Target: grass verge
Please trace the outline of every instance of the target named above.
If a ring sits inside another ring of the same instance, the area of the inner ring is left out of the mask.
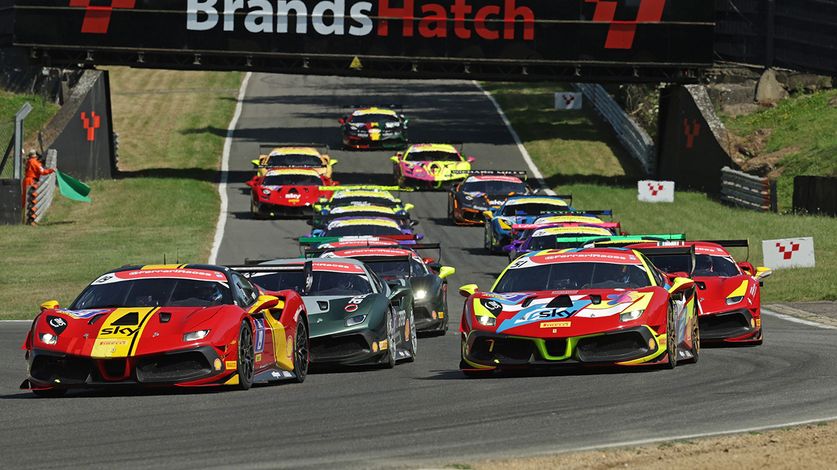
[[[127,69],[115,69],[110,72],[115,130],[120,134],[120,176],[115,180],[91,181],[93,203],[84,204],[58,198],[44,222],[39,227],[13,226],[0,229],[0,319],[32,318],[40,301],[55,298],[64,306],[94,277],[109,269],[128,263],[161,263],[165,254],[169,261],[202,262],[207,259],[216,220],[219,202],[215,183],[226,129],[234,111],[238,89],[242,78],[241,73],[185,72]]]
[[[819,300],[837,300],[837,219],[832,218],[761,213],[727,207],[698,192],[677,192],[674,204],[651,204],[637,202],[635,167],[632,163],[625,165],[611,132],[599,124],[586,111],[569,113],[551,110],[551,93],[564,88],[554,84],[487,84],[486,88],[495,96],[550,186],[560,194],[573,193],[575,207],[590,209],[613,209],[626,230],[632,233],[684,232],[692,239],[714,239],[749,238],[751,245],[749,259],[756,264],[762,264],[761,240],[779,238],[810,236],[815,238],[816,268],[780,270],[767,280],[762,294],[764,302]],[[746,252],[732,252],[738,258],[744,259]]]
[[[774,154],[778,160],[776,164],[778,199],[780,208],[788,210],[792,209],[793,177],[800,175],[827,176],[837,176],[837,135],[834,131],[837,127],[837,90],[827,90],[808,95],[799,95],[780,101],[775,108],[766,108],[752,114],[735,117],[721,116],[727,128],[737,135],[742,136],[766,135],[767,139],[760,154]]]

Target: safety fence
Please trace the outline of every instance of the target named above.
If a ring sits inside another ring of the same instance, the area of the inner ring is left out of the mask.
[[[656,148],[653,140],[650,136],[631,116],[627,114],[602,86],[597,84],[575,83],[574,87],[584,95],[586,102],[591,103],[596,111],[612,128],[618,140],[632,157],[640,162],[646,174],[650,175],[656,172]]]
[[[40,176],[38,180],[29,188],[26,201],[26,220],[28,224],[38,223],[41,221],[52,204],[56,194],[57,188],[57,175],[55,171],[57,167],[57,151],[51,148],[47,153],[45,168],[54,170],[53,172]]]
[[[760,211],[777,211],[776,190],[775,181],[771,181],[767,178],[760,177],[732,169],[724,166],[721,171],[721,200],[726,203],[740,207]]]
[[[4,116],[2,122],[0,122],[0,152],[3,152],[0,155],[0,179],[14,179],[14,163],[12,157],[14,148],[15,128],[15,123],[13,117],[9,119]]]

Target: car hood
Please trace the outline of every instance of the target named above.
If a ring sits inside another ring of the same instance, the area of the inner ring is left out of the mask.
[[[664,289],[657,287],[648,287],[634,290],[614,289],[602,289],[526,292],[505,294],[477,293],[471,298],[473,315],[478,316],[486,316],[495,318],[495,325],[486,329],[500,333],[513,335],[558,337],[591,334],[605,330],[642,325],[661,304],[664,308],[668,299]],[[642,316],[631,322],[623,322],[620,318],[620,314],[637,310],[645,310]],[[479,326],[483,331],[487,327]]]
[[[85,310],[47,310],[40,315],[34,327],[35,335],[33,347],[63,352],[68,354],[98,358],[119,358],[157,353],[163,351],[187,348],[206,343],[214,336],[225,333],[219,326],[217,319],[231,316],[217,314],[227,308],[236,308],[231,306],[209,307],[137,307]],[[208,329],[211,333],[200,342],[183,342],[184,333]],[[59,336],[56,345],[46,345],[39,338],[43,332]],[[237,326],[238,318],[229,323]]]
[[[745,275],[730,277],[704,276],[697,276],[693,278],[698,284],[698,296],[702,314],[709,314],[732,310],[736,308],[745,308],[750,307],[754,299],[759,284],[749,276]],[[742,301],[732,304],[727,304],[727,298],[743,297]]]
[[[350,327],[345,323],[349,318],[361,315],[369,316],[374,300],[374,294],[352,296],[307,296],[303,297],[310,324],[310,336],[314,338],[332,334],[350,329],[365,328],[366,322]]]

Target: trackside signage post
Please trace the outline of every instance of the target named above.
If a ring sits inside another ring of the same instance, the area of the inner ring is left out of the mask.
[[[583,94],[579,92],[557,92],[554,97],[555,103],[554,105],[556,110],[578,110],[582,109]]]
[[[522,79],[563,75],[577,78],[593,74],[631,81],[665,77],[671,81],[695,81],[697,72],[713,62],[713,2],[686,0],[188,0],[14,0],[14,45],[28,49],[31,57],[42,64],[123,64],[148,67],[276,70],[303,73],[330,73],[430,77],[453,76],[492,76]]]
[[[664,181],[642,180],[638,182],[638,200],[642,202],[665,202],[674,203],[675,183],[672,181]]]
[[[763,240],[762,243],[764,265],[772,269],[797,268],[815,267],[814,245],[814,241],[812,237],[805,237],[801,238],[782,239],[772,240]]]

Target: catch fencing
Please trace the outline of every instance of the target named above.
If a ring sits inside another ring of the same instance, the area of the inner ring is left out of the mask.
[[[724,166],[721,171],[721,200],[726,203],[743,208],[766,212],[770,211],[777,212],[776,187],[775,181],[771,181],[767,178],[760,177],[732,169]]]
[[[57,175],[54,170],[53,172],[40,176],[36,182],[29,188],[26,201],[26,219],[28,224],[38,223],[41,221],[52,204],[56,194],[57,188]],[[47,153],[45,168],[56,170],[57,166],[57,151],[51,148]]]
[[[600,84],[575,83],[575,88],[583,93],[586,102],[591,103],[596,111],[612,128],[618,140],[633,158],[639,161],[647,175],[653,175],[656,170],[656,148],[653,140],[647,132],[629,115],[623,109],[607,92]]]

